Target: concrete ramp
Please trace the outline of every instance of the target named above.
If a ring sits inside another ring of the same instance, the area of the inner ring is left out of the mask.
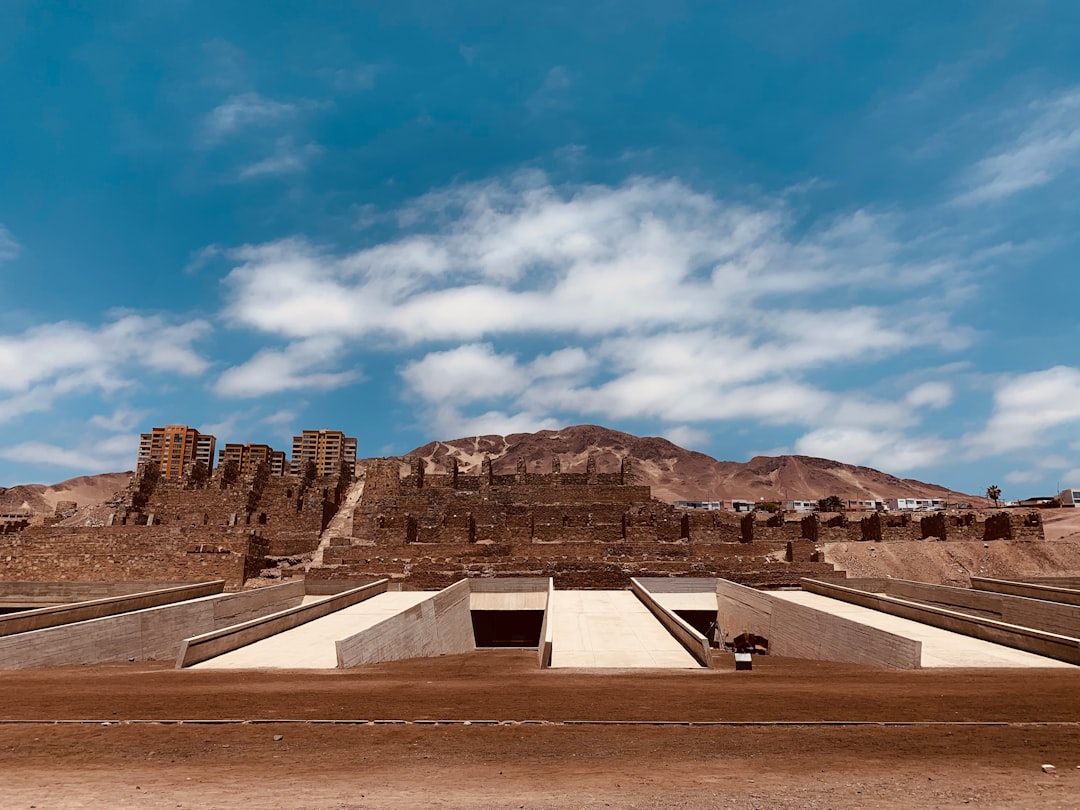
[[[382,593],[321,618],[194,665],[194,669],[276,668],[328,669],[337,668],[336,642],[354,635],[433,597],[434,591],[390,591]]]
[[[847,619],[899,636],[922,642],[921,666],[925,668],[954,667],[1066,667],[1071,665],[1053,659],[1018,650],[978,639],[817,594],[791,591],[787,592],[772,592],[772,596],[836,616]]]
[[[653,615],[631,591],[553,591],[549,614],[552,642],[551,667],[618,668],[700,668],[699,664]]]

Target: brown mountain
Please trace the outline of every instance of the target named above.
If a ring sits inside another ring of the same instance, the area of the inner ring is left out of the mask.
[[[81,507],[104,502],[111,498],[115,493],[128,485],[132,472],[120,472],[76,477],[53,485],[32,484],[0,489],[0,514],[27,512],[34,515],[52,515],[59,501],[74,501]]]
[[[664,500],[814,500],[835,494],[844,499],[885,499],[897,497],[929,497],[968,501],[981,506],[983,499],[912,479],[901,479],[868,467],[850,465],[826,459],[803,456],[756,457],[745,463],[717,460],[702,453],[686,450],[663,438],[636,436],[598,426],[584,425],[504,436],[491,435],[432,442],[408,453],[405,458],[423,458],[429,464],[443,469],[451,456],[457,457],[463,472],[477,472],[485,454],[492,458],[496,471],[512,472],[520,458],[525,460],[530,471],[550,472],[551,457],[558,455],[563,472],[584,470],[588,455],[595,454],[599,471],[617,471],[620,458],[631,455],[639,482],[651,485],[654,497]]]

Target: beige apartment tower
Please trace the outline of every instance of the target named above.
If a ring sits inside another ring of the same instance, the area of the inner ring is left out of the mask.
[[[138,462],[140,466],[146,463],[156,464],[163,478],[182,478],[195,462],[203,462],[208,472],[213,470],[216,439],[213,435],[199,433],[199,431],[186,425],[170,425],[162,427],[156,427],[149,433],[141,433],[138,456]]]
[[[255,443],[228,443],[219,451],[218,460],[219,467],[230,461],[235,461],[240,475],[246,475],[253,474],[258,465],[263,462],[267,463],[271,476],[283,476],[289,471],[285,452],[277,451],[268,445]]]
[[[300,436],[294,436],[292,449],[291,466],[293,474],[302,474],[308,461],[314,461],[319,475],[337,474],[343,462],[350,475],[355,475],[355,468],[357,448],[357,438],[345,436],[341,431],[325,430],[304,430]]]

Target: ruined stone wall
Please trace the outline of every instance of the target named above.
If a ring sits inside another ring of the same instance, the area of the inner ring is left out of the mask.
[[[630,542],[583,544],[439,544],[388,549],[369,546],[344,545],[345,538],[336,538],[324,553],[324,567],[309,570],[308,579],[345,579],[363,577],[387,577],[411,589],[441,588],[463,577],[553,577],[558,588],[628,588],[630,577],[655,576],[720,576],[746,584],[765,587],[796,586],[800,577],[843,577],[829,564],[812,561],[813,543],[797,545],[795,562],[786,562],[787,543],[764,542],[751,545],[710,543],[634,543]]]
[[[238,589],[246,578],[258,574],[269,545],[264,539],[248,531],[201,527],[197,529],[159,526],[115,526],[111,527],[31,527],[18,535],[0,538],[0,581],[70,581],[74,582],[169,581],[181,582],[224,579],[228,589]]]
[[[339,481],[337,476],[321,476],[305,488],[299,475],[271,476],[257,482],[252,477],[242,478],[223,488],[219,478],[200,488],[191,488],[181,481],[160,481],[141,510],[128,510],[119,515],[119,523],[127,525],[144,525],[151,517],[155,525],[174,527],[249,527],[270,542],[270,556],[292,556],[314,551],[321,531],[336,511]]]

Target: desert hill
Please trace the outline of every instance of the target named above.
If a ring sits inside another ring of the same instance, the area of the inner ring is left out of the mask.
[[[477,472],[484,456],[489,454],[498,469],[510,471],[523,458],[531,471],[550,472],[551,457],[558,455],[563,472],[584,470],[588,455],[595,454],[598,470],[617,470],[620,458],[629,455],[634,459],[638,482],[651,485],[654,497],[664,500],[765,500],[816,499],[836,494],[844,499],[885,499],[893,497],[927,497],[966,501],[981,505],[984,499],[912,479],[902,479],[871,468],[806,456],[755,457],[748,462],[719,461],[702,453],[686,450],[661,437],[638,437],[592,424],[504,436],[491,435],[432,442],[407,453],[406,459],[422,458],[429,464],[444,469],[450,457],[456,457],[463,472]]]
[[[816,499],[836,494],[844,499],[886,499],[892,497],[933,497],[982,505],[984,499],[913,479],[901,479],[875,469],[807,456],[756,457],[747,462],[721,461],[657,437],[640,437],[599,426],[581,425],[556,430],[433,441],[406,454],[403,459],[423,458],[431,470],[445,469],[451,456],[457,458],[463,473],[476,474],[485,455],[492,458],[497,470],[511,472],[523,458],[531,471],[550,472],[551,458],[558,455],[563,472],[584,471],[588,455],[595,455],[599,471],[616,471],[622,457],[632,456],[637,480],[652,487],[653,496],[669,502],[677,500],[765,500]],[[30,484],[0,490],[0,513],[27,512],[37,515],[52,515],[57,501],[75,501],[82,507],[103,503],[128,484],[131,472],[78,477],[52,485]]]
[[[52,515],[59,501],[75,501],[80,507],[104,502],[111,498],[115,493],[128,485],[132,472],[117,472],[72,478],[52,485],[35,484],[19,485],[9,488],[0,488],[0,514],[26,512],[36,515]]]

